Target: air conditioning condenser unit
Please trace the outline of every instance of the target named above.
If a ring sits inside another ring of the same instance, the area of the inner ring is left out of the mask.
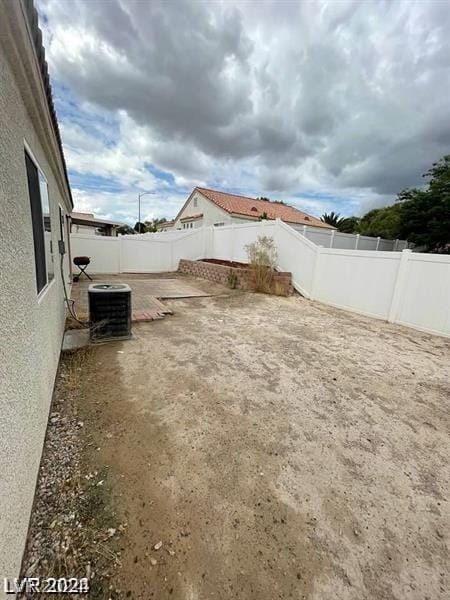
[[[89,285],[88,291],[89,301],[89,309],[90,337],[92,341],[101,341],[109,339],[127,339],[131,337],[131,288],[126,284],[121,284],[97,283]]]

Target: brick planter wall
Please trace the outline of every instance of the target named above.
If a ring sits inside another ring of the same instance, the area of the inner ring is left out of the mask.
[[[185,259],[181,259],[178,268],[179,272],[202,278],[228,286],[228,280],[230,272],[234,273],[237,279],[236,284],[237,289],[252,290],[252,275],[250,269],[232,267],[201,261],[196,261]],[[293,294],[292,280],[292,276],[290,272],[276,272],[274,275],[274,281],[279,295],[287,296]]]

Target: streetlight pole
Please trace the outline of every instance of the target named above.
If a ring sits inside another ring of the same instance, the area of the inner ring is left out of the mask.
[[[148,192],[144,192],[138,195],[138,221],[139,233],[141,233],[141,197],[147,194],[151,194],[153,192],[146,191]]]

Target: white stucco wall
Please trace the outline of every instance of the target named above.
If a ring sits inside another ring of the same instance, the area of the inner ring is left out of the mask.
[[[55,262],[55,278],[38,300],[36,286],[32,225],[24,153],[24,139],[27,142],[47,179],[52,223],[53,246],[56,250],[59,235],[58,204],[69,214],[70,204],[67,190],[62,183],[62,171],[58,171],[50,129],[45,129],[42,119],[47,118],[46,106],[39,94],[39,80],[32,47],[23,24],[17,18],[20,7],[18,3],[0,3],[0,260],[0,489],[0,578],[18,575],[25,543],[57,366],[59,358],[64,324],[64,310],[62,286],[57,262]],[[41,102],[41,112],[30,108]],[[22,51],[28,47],[28,55]],[[4,595],[0,588],[0,599]]]
[[[232,218],[227,212],[222,210],[209,200],[204,197],[200,192],[196,192],[178,216],[173,229],[183,228],[180,219],[189,216],[199,214],[204,214],[203,219],[195,221],[195,227],[210,226],[217,222],[223,222],[228,225],[232,223]],[[195,206],[195,199],[197,202],[197,206]]]

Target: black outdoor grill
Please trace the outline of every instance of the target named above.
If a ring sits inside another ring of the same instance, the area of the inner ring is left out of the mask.
[[[80,273],[73,278],[74,281],[78,281],[81,275],[84,274],[88,279],[92,281],[92,279],[86,271],[87,266],[90,264],[90,257],[84,256],[78,256],[73,258],[73,263],[79,268],[80,272]]]

